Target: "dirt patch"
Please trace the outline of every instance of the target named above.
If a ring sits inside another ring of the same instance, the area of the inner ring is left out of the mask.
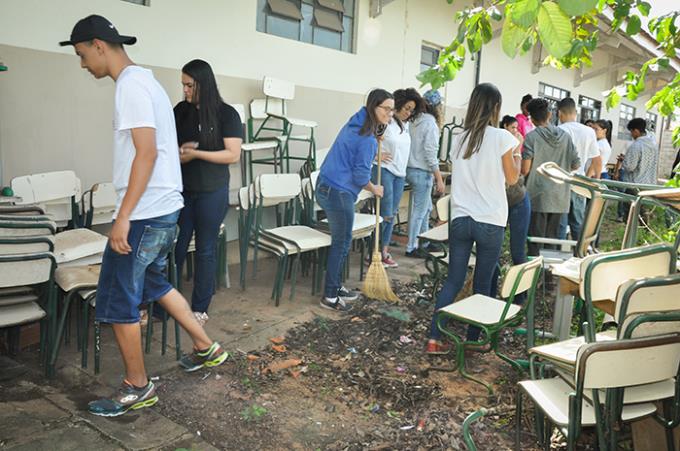
[[[482,406],[492,412],[473,426],[473,437],[479,449],[513,449],[512,416],[514,409],[514,387],[518,376],[510,366],[491,355],[473,356],[468,366],[471,372],[494,385],[495,395],[489,397],[482,386],[463,379],[458,374],[433,371],[432,367],[451,367],[450,359],[426,357],[423,352],[432,312],[431,293],[413,284],[397,286],[401,302],[394,304],[372,301],[358,301],[350,315],[334,318],[318,317],[289,331],[282,341],[277,339],[265,349],[250,355],[238,353],[224,365],[198,374],[170,373],[158,381],[161,412],[221,449],[320,449],[339,450],[388,449],[464,449],[462,427],[465,417]],[[508,334],[502,338],[504,353],[520,354],[525,344],[521,338]],[[302,361],[288,368],[271,371],[278,364],[296,359]],[[536,449],[526,433],[522,449]]]

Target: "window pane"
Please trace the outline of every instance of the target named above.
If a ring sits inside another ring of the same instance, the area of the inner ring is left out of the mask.
[[[302,42],[312,43],[313,39],[313,28],[312,24],[313,14],[313,6],[303,3],[301,7],[301,10],[303,18],[301,22],[300,39]]]
[[[299,36],[299,31],[300,27],[299,22],[272,15],[268,15],[267,18],[266,27],[267,33],[273,34],[278,36],[297,40]]]
[[[321,28],[315,26],[314,31],[314,44],[320,45],[326,47],[334,49],[341,49],[341,33],[339,33]]]
[[[343,17],[343,26],[345,31],[342,35],[342,50],[348,52],[352,52],[353,50],[352,46],[353,42],[353,19],[349,17]]]

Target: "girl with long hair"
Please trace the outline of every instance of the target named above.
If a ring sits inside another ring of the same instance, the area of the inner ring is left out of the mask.
[[[490,295],[492,277],[500,255],[508,213],[508,206],[505,193],[505,186],[515,184],[519,178],[521,160],[520,143],[509,131],[497,128],[502,100],[501,94],[493,84],[483,83],[475,87],[471,95],[462,133],[455,138],[452,149],[452,175],[449,244],[449,268],[447,278],[438,296],[431,325],[430,337],[426,349],[427,354],[441,354],[449,352],[450,346],[440,341],[441,335],[436,323],[437,310],[451,304],[463,287],[472,246],[476,246],[476,263],[473,280],[473,290],[475,294]],[[466,341],[477,341],[481,330],[469,326]]]
[[[393,268],[398,266],[389,251],[395,217],[398,211],[404,188],[407,166],[409,159],[411,141],[409,127],[414,117],[424,110],[424,103],[419,93],[413,88],[395,90],[393,94],[395,105],[394,116],[386,128],[382,144],[383,148],[383,159],[381,169],[381,183],[384,189],[384,196],[381,202],[380,213],[383,219],[380,232],[383,265],[388,268]],[[377,181],[377,165],[373,165],[372,181]]]
[[[317,201],[326,214],[331,234],[331,244],[328,253],[324,292],[320,305],[325,308],[342,312],[351,310],[350,302],[358,298],[358,294],[343,287],[341,282],[342,272],[351,245],[354,216],[354,205],[360,190],[365,189],[380,197],[383,197],[383,187],[371,183],[371,168],[376,155],[379,136],[392,119],[394,112],[394,99],[392,94],[382,89],[375,89],[369,93],[365,106],[352,116],[339,133],[321,167],[315,193]]]
[[[419,243],[418,236],[429,229],[429,219],[432,208],[432,192],[433,182],[436,182],[435,188],[438,193],[443,193],[445,189],[444,181],[439,169],[439,140],[440,134],[442,98],[438,91],[430,90],[423,95],[424,105],[424,112],[415,116],[410,128],[411,142],[411,149],[406,174],[406,179],[411,187],[412,205],[408,227],[408,242],[406,250],[406,256],[414,258],[423,258],[427,255],[420,247],[426,243]]]
[[[610,179],[608,171],[606,167],[612,151],[611,145],[612,129],[612,122],[604,119],[596,120],[590,125],[596,133],[597,143],[600,153],[602,164],[602,168],[601,179]]]
[[[184,206],[178,219],[179,233],[176,249],[176,262],[180,273],[192,237],[195,233],[195,266],[191,307],[200,323],[208,320],[207,312],[215,290],[216,256],[217,238],[228,208],[229,180],[229,165],[239,161],[243,136],[241,120],[237,110],[222,101],[212,69],[207,62],[197,59],[189,62],[182,69],[181,79],[185,100],[177,104],[174,110],[182,170]]]

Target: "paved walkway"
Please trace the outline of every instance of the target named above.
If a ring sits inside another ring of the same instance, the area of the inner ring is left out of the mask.
[[[15,360],[0,358],[0,449],[23,450],[108,450],[179,449],[215,450],[197,434],[159,414],[152,408],[139,413],[130,413],[115,419],[97,417],[87,413],[87,402],[99,396],[110,395],[122,380],[123,368],[110,328],[104,327],[102,331],[102,363],[101,374],[94,376],[91,349],[88,369],[82,369],[80,365],[80,353],[76,351],[73,339],[69,345],[63,346],[58,363],[56,380],[46,383],[35,351],[23,351]],[[281,335],[297,324],[308,321],[316,315],[331,316],[335,314],[318,306],[319,296],[311,296],[311,281],[309,277],[299,279],[295,300],[288,299],[290,285],[286,284],[280,306],[276,308],[270,298],[274,266],[271,260],[263,261],[256,278],[252,278],[252,269],[250,265],[246,291],[238,287],[238,266],[232,266],[231,273],[235,287],[219,290],[212,302],[207,332],[232,352],[256,350],[266,345],[270,337]],[[147,371],[151,377],[158,377],[160,382],[168,372],[178,371],[175,359],[175,349],[170,345],[165,356],[160,355],[160,326],[154,332],[152,351],[146,357]],[[409,281],[425,270],[422,261],[404,258],[402,247],[396,249],[395,258],[401,263],[399,268],[388,270],[394,280]],[[358,253],[351,253],[355,260],[347,287],[358,287]],[[182,335],[182,348],[187,349],[191,346],[187,335]],[[173,328],[169,326],[170,334],[169,344],[174,345]],[[191,285],[185,282],[184,293],[190,293]]]

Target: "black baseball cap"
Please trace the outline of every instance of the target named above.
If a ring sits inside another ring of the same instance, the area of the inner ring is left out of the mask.
[[[107,19],[99,15],[91,15],[78,21],[73,29],[69,40],[60,42],[60,46],[74,45],[81,42],[88,41],[96,38],[106,42],[118,44],[132,45],[136,43],[137,38],[133,36],[126,36],[120,35],[114,25]]]

